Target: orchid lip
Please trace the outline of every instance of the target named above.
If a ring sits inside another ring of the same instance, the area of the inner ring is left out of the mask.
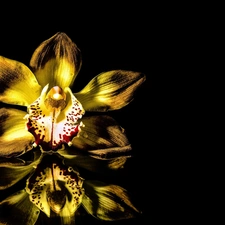
[[[43,151],[56,150],[63,148],[63,144],[68,144],[70,147],[72,144],[72,139],[77,136],[81,128],[84,124],[82,123],[81,119],[85,111],[84,110],[80,102],[78,101],[69,88],[63,89],[57,86],[53,87],[48,92],[48,84],[43,89],[41,94],[39,98],[30,105],[28,107],[28,114],[24,117],[27,119],[26,126],[29,132],[34,136],[35,140],[33,144],[34,147],[40,146]]]

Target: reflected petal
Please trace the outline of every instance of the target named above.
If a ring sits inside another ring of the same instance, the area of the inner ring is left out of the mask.
[[[65,33],[59,32],[55,34],[55,35],[41,43],[39,47],[34,52],[30,62],[30,65],[33,71],[36,76],[39,83],[42,87],[49,83],[50,87],[59,86],[64,89],[66,87],[70,87],[72,86],[76,76],[80,70],[82,62],[81,57],[81,53],[79,49]]]
[[[39,96],[41,91],[41,87],[38,83],[34,75],[30,70],[30,69],[23,64],[19,62],[0,56],[0,101],[10,104],[13,104],[26,106],[30,104],[32,102]]]
[[[25,129],[25,123],[24,119],[23,119],[26,114],[27,113],[20,110],[4,108],[0,108],[0,147],[1,145],[0,153],[0,157],[6,157],[17,156],[32,149],[32,145],[34,140],[33,136]]]
[[[85,194],[83,198],[82,204],[87,211],[89,213],[93,216],[103,220],[107,220],[109,221],[125,219],[132,218],[138,215],[139,211],[136,207],[132,204],[131,199],[127,191],[123,188],[119,186],[115,185],[107,185],[102,182],[94,181],[84,181]]]
[[[113,70],[115,71],[104,72],[100,74],[95,77],[79,92],[74,94],[81,103],[86,111],[101,111],[116,110],[121,108],[125,106],[130,103],[133,99],[134,94],[137,88],[144,82],[146,78],[144,74],[138,72],[119,70]]]
[[[32,158],[33,162],[28,162],[18,158],[0,158],[0,190],[3,190],[9,187],[10,187],[22,179],[27,175],[32,172],[39,162],[38,159],[40,156],[40,154],[35,154],[34,158],[33,159]]]
[[[0,224],[5,225],[34,225],[38,218],[40,210],[34,205],[30,202],[29,197],[25,190],[22,190],[10,196],[0,203],[0,210],[1,214],[0,219]]]

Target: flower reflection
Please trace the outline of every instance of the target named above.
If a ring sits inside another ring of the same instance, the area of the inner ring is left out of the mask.
[[[111,135],[116,136],[115,131],[107,124],[112,122],[108,117],[99,116],[94,118],[86,118],[85,112],[102,112],[119,109],[130,103],[133,99],[135,91],[145,80],[145,75],[139,72],[120,70],[113,70],[96,75],[80,92],[73,93],[71,89],[77,75],[81,69],[82,59],[80,50],[65,33],[59,32],[50,38],[41,43],[34,52],[31,58],[29,68],[20,62],[0,56],[0,102],[4,103],[0,110],[0,157],[13,157],[18,156],[39,146],[44,151],[55,151],[67,148],[78,149],[85,151],[111,148],[113,152],[128,151],[131,149],[130,145],[125,135],[120,140],[111,139]],[[94,133],[89,132],[88,129],[80,135],[80,131],[86,127],[93,129],[93,127],[105,127],[104,133],[102,129],[95,129]]]
[[[81,203],[84,192],[83,187],[82,189],[83,180],[76,171],[74,171],[72,167],[67,167],[63,165],[62,160],[59,156],[55,154],[51,155],[47,154],[44,154],[40,164],[39,163],[37,167],[34,172],[27,181],[26,191],[30,196],[30,201],[34,204],[48,216],[50,216],[50,211],[53,211],[61,216],[66,215],[70,216],[74,214],[74,213]]]
[[[26,176],[26,187],[9,196],[0,203],[0,209],[2,213],[0,217],[0,224],[6,224],[31,225],[37,223],[40,213],[44,213],[50,221],[60,217],[61,224],[75,224],[76,213],[77,209],[81,206],[92,216],[102,220],[112,221],[131,218],[135,216],[139,211],[133,204],[127,191],[123,188],[117,185],[107,184],[103,182],[95,180],[87,180],[80,176],[77,166],[72,162],[73,166],[66,165],[67,160],[59,154],[55,152],[49,153],[45,153],[35,152],[34,160],[26,165],[18,158],[16,162],[14,159],[4,159],[0,164],[1,179],[0,188],[4,189],[10,186],[16,183],[14,179],[13,172],[23,171],[21,178]],[[86,158],[92,158],[87,155]],[[8,169],[11,172],[7,173]]]

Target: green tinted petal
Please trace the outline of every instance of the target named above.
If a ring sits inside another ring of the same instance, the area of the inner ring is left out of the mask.
[[[0,203],[0,210],[1,214],[0,219],[0,224],[3,225],[34,225],[38,218],[39,214],[39,209],[34,205],[30,202],[28,194],[23,190],[22,190],[10,196]]]
[[[23,153],[32,149],[32,146],[34,139],[33,135],[28,132],[25,127],[25,120],[23,119],[26,114],[27,113],[20,110],[5,108],[0,108],[0,147],[1,145],[0,152],[0,157],[5,156],[3,157],[15,156],[19,155]]]
[[[22,105],[26,106],[28,105],[32,102],[40,95],[41,89],[40,85],[38,84],[36,79],[34,75],[30,70],[30,69],[23,64],[19,62],[0,56],[0,101],[10,104]]]
[[[112,71],[106,72],[100,74],[95,77],[79,92],[74,94],[81,103],[86,111],[101,111],[116,110],[121,108],[127,105],[133,100],[134,94],[137,88],[144,82],[146,78],[144,74],[138,72],[119,70]]]
[[[139,211],[133,204],[131,201],[131,197],[125,189],[119,186],[115,185],[108,185],[102,182],[94,181],[84,181],[85,194],[83,198],[82,204],[87,211],[89,213],[93,216],[103,220],[107,220],[109,221],[125,219],[132,218],[138,215]]]
[[[64,89],[66,87],[71,87],[81,67],[82,62],[81,58],[81,54],[79,49],[65,33],[58,32],[53,36],[40,44],[40,45],[34,52],[30,62],[30,65],[33,71],[42,87],[49,83],[50,87],[59,86]]]

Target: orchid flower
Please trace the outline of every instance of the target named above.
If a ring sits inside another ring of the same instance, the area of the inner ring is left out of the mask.
[[[0,184],[0,188],[4,189],[12,185],[12,183],[7,174],[11,174],[12,181],[15,183],[16,178],[21,172],[23,177],[27,176],[26,187],[8,196],[0,202],[0,224],[6,225],[34,225],[41,219],[40,215],[44,214],[47,219],[51,222],[58,220],[60,224],[65,224],[70,225],[75,224],[76,213],[81,205],[87,213],[100,220],[111,221],[127,219],[133,218],[141,212],[133,205],[130,193],[125,189],[120,186],[113,184],[109,184],[95,180],[86,180],[80,176],[76,165],[70,166],[66,165],[66,162],[62,156],[56,152],[38,152],[35,153],[34,161],[25,166],[20,158],[8,158],[0,163],[1,179]],[[16,174],[12,175],[14,171]]]
[[[124,129],[117,124],[111,117],[103,115],[86,117],[84,112],[103,112],[120,109],[128,104],[133,100],[134,94],[137,89],[145,80],[146,76],[139,72],[120,70],[114,70],[100,73],[91,79],[90,82],[77,93],[73,93],[71,89],[78,74],[81,68],[82,62],[81,51],[71,39],[64,32],[59,32],[41,43],[34,52],[31,58],[29,66],[14,60],[0,56],[0,100],[1,104],[0,111],[0,157],[17,157],[35,148],[40,148],[43,152],[52,151],[56,152],[60,150],[62,155],[75,155],[74,151],[79,150],[84,151],[96,157],[103,158],[118,152],[121,154],[131,151],[131,146],[128,140]]]

